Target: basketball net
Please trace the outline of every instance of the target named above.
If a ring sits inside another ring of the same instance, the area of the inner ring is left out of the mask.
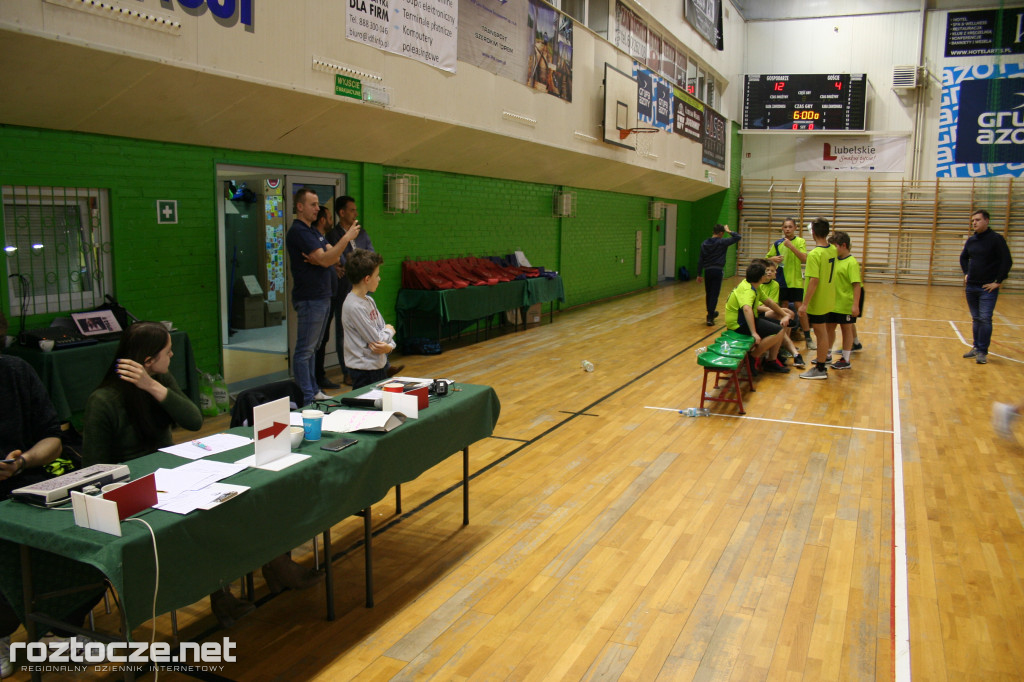
[[[641,158],[649,158],[656,128],[630,128],[619,130],[620,140],[624,140],[628,137],[631,137],[636,155]]]

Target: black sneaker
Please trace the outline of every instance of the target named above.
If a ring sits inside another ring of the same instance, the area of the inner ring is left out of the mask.
[[[777,361],[768,361],[762,364],[762,371],[766,373],[789,373],[790,369],[782,365]]]
[[[852,351],[854,352],[861,351],[863,347],[861,343],[859,341],[855,341],[852,346]]]
[[[793,365],[798,368],[802,369],[806,367],[805,361],[802,357],[802,355],[798,353],[794,358]]]
[[[968,352],[964,353],[962,357],[965,358],[973,358],[977,356],[978,352],[977,348],[972,347]]]
[[[987,353],[982,352],[978,351],[976,354],[975,359],[977,364],[987,364]]]
[[[851,363],[841,358],[832,363],[831,367],[836,370],[847,370],[851,368]]]

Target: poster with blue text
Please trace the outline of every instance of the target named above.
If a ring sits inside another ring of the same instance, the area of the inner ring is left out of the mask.
[[[1024,94],[1024,79],[1018,89],[1012,83],[1024,77],[1024,64],[1004,63],[949,67],[944,68],[939,124],[936,176],[954,178],[1006,176],[1022,177],[1024,164],[1015,160],[1024,158],[1020,151],[1020,143],[1024,141],[1024,133],[1018,132],[1015,121],[1024,121],[1024,115],[1019,108],[1014,110],[1017,89]],[[979,83],[976,81],[995,81],[1008,79],[1011,83]]]

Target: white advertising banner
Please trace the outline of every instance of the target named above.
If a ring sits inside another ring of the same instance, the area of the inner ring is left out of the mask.
[[[459,4],[459,22],[462,30],[459,35],[459,59],[506,78],[524,83],[528,72],[528,62],[532,47],[528,29],[528,3],[503,0],[463,0]]]
[[[452,73],[456,73],[458,34],[458,0],[348,0],[346,35],[349,39],[421,62]]]
[[[829,171],[904,172],[905,166],[907,141],[907,137],[882,137],[876,138],[854,137],[831,137],[816,136],[803,138],[798,144],[796,150],[795,171]]]

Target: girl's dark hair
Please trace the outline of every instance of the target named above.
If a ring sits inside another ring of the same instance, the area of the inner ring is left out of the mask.
[[[131,359],[142,365],[160,353],[166,346],[171,335],[162,324],[155,322],[136,322],[124,331],[114,359],[100,386],[116,390],[121,397],[130,421],[143,443],[153,451],[169,425],[173,427],[173,422],[167,413],[150,394],[127,381],[122,380],[117,373],[117,363],[119,359]]]

